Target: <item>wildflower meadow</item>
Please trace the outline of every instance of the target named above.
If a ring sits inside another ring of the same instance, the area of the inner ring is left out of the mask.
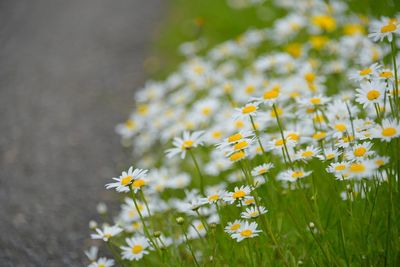
[[[98,209],[105,221],[90,221],[91,236],[94,245],[86,250],[89,267],[131,266],[400,266],[400,112],[399,79],[400,13],[391,17],[366,15],[353,11],[347,1],[297,0],[255,1],[223,1],[227,9],[242,10],[264,6],[280,15],[271,24],[261,27],[248,23],[247,30],[234,38],[210,45],[204,35],[177,47],[185,60],[163,79],[149,81],[135,93],[135,109],[126,121],[116,126],[122,144],[132,150],[132,157],[126,159],[125,168],[111,177],[104,190],[112,190],[121,201],[119,210],[100,203]]]

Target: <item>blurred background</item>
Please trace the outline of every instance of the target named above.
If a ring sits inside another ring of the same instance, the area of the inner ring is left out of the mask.
[[[175,69],[184,58],[182,43],[200,40],[204,47],[200,54],[205,53],[207,48],[230,38],[235,38],[251,26],[257,28],[269,26],[276,17],[283,15],[279,9],[269,10],[269,0],[259,6],[245,7],[246,0],[63,0],[1,0],[0,5],[0,232],[0,266],[82,266],[86,262],[83,252],[90,244],[88,222],[92,219],[99,220],[96,210],[97,203],[101,201],[113,206],[116,202],[117,193],[104,190],[104,184],[132,162],[129,150],[122,147],[114,129],[116,124],[126,119],[134,104],[133,95],[135,89],[140,88],[148,78],[162,78]],[[391,15],[400,10],[400,1],[349,0],[351,9],[363,15],[374,16]]]

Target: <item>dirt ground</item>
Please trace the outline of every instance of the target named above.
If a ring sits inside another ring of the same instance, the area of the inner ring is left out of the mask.
[[[9,0],[0,2],[0,266],[82,266],[84,262],[83,247],[88,245],[88,221],[96,216],[95,206],[100,201],[112,201],[116,194],[104,191],[104,183],[120,171],[121,165],[129,163],[129,154],[119,145],[119,138],[114,132],[114,125],[126,118],[133,104],[132,97],[134,88],[143,85],[144,79],[143,63],[155,30],[162,20],[166,4],[164,0],[75,0],[71,1],[53,0]]]

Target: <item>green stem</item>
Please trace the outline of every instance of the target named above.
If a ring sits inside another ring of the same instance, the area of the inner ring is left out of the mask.
[[[203,196],[205,196],[204,189],[204,179],[199,167],[198,163],[192,151],[190,150],[188,150],[189,153],[194,163],[196,169],[198,173],[200,180],[200,191]]]

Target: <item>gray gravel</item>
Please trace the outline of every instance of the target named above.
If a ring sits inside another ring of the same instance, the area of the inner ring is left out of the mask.
[[[123,150],[114,131],[115,124],[126,118],[133,104],[132,97],[133,89],[144,82],[143,62],[156,26],[161,22],[165,0],[79,0],[69,1],[49,0],[43,1],[21,0],[0,1],[0,266],[81,266],[85,263],[82,251],[89,243],[88,221],[96,216],[95,208],[98,201],[112,201],[116,197],[114,193],[104,191],[104,184],[129,161],[129,153]]]

